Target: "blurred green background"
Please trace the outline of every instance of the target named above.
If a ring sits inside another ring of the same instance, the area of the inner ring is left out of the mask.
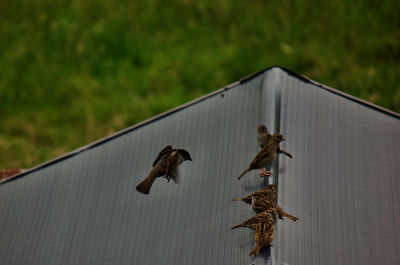
[[[0,168],[19,167],[27,168],[57,156],[236,81],[242,77],[271,65],[280,65],[325,84],[400,113],[400,0],[365,1],[349,0],[322,1],[298,0],[263,1],[259,0],[169,1],[141,0],[126,2],[115,0],[58,1],[48,0],[1,0],[0,8]]]

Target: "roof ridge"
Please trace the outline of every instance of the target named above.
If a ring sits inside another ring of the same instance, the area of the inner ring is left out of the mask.
[[[322,84],[307,77],[299,74],[282,66],[275,65],[268,67],[244,77],[237,81],[200,97],[183,104],[165,112],[159,114],[150,118],[121,130],[78,148],[65,154],[47,161],[36,166],[9,177],[9,178],[0,180],[0,185],[9,181],[13,180],[57,162],[58,162],[73,156],[123,135],[131,131],[168,116],[193,105],[224,92],[236,86],[244,83],[266,72],[274,69],[278,69],[304,82],[320,87],[320,88],[358,103],[384,113],[393,117],[400,119],[400,114],[361,99]]]

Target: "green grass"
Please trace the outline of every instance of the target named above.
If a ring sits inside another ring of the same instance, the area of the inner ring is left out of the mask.
[[[325,84],[400,113],[400,2],[396,0],[368,1],[356,1],[339,0],[320,3],[316,1],[263,0],[241,1],[218,0],[214,1],[170,1],[140,0],[127,2],[96,0],[77,1],[27,0],[2,0],[0,7],[0,168],[17,167],[30,167],[71,150],[233,82],[246,75],[272,65],[280,65]]]

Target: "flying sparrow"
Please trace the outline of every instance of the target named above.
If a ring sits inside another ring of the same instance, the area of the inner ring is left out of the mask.
[[[250,165],[238,178],[238,181],[245,174],[250,171],[257,169],[262,169],[266,167],[270,167],[274,160],[275,160],[276,154],[279,149],[279,143],[284,140],[284,136],[278,133],[275,133],[270,140],[261,150],[256,156],[253,160]],[[268,174],[269,173],[265,174],[269,175],[273,173]]]
[[[287,213],[280,207],[277,204],[270,200],[266,199],[260,199],[262,200],[255,201],[252,203],[252,207],[253,209],[256,213],[260,213],[265,211],[269,211],[271,209],[275,209],[278,214],[278,216],[280,219],[284,219],[281,217],[284,216],[290,219],[295,222],[300,219]]]
[[[177,169],[178,165],[187,160],[192,161],[190,155],[186,150],[182,149],[173,149],[172,146],[168,145],[159,153],[157,157],[153,163],[153,167],[150,172],[148,176],[140,183],[136,186],[136,190],[144,194],[149,194],[152,185],[156,178],[164,176],[169,182],[171,179],[175,182],[177,182]]]
[[[274,231],[274,225],[269,223],[259,223],[256,228],[256,232],[254,238],[256,245],[251,251],[248,255],[252,255],[257,256],[262,247],[268,247],[272,246],[273,235]]]
[[[231,201],[242,201],[248,204],[252,204],[253,199],[254,200],[267,199],[275,202],[277,197],[277,189],[275,185],[273,184],[269,184],[263,189],[259,191],[253,193],[245,197],[241,198],[236,198]]]

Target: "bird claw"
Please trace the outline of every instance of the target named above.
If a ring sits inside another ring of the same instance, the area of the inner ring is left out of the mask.
[[[260,169],[261,173],[260,172],[260,177],[271,176],[273,175],[271,171],[267,171],[263,169]]]

